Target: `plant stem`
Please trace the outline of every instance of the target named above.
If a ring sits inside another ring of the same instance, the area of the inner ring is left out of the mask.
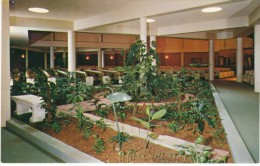
[[[116,122],[118,131],[119,136],[118,134],[119,138],[119,150],[121,151],[122,142],[121,141],[121,135],[118,122],[117,115],[115,110],[114,103],[113,104],[113,110]]]

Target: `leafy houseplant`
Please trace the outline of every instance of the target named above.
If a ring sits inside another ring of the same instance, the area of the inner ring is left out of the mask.
[[[151,97],[151,92],[147,87],[147,82],[151,80],[148,79],[150,74],[156,74],[156,68],[158,68],[151,63],[155,60],[156,60],[158,64],[158,56],[155,50],[151,48],[146,52],[146,46],[142,41],[138,40],[136,43],[132,44],[127,55],[126,60],[125,73],[126,73],[123,78],[123,84],[121,89],[125,92],[131,96],[133,101],[137,102],[141,100],[148,100],[149,97]]]
[[[148,117],[148,120],[146,121],[142,119],[134,117],[131,117],[132,119],[141,123],[143,127],[144,127],[148,130],[146,140],[146,145],[145,147],[147,148],[149,143],[148,136],[149,138],[149,134],[151,127],[156,126],[152,124],[152,121],[159,119],[165,115],[166,111],[165,109],[160,110],[154,113],[153,111],[150,111],[150,107],[148,106],[146,109],[146,113]]]
[[[98,135],[94,135],[95,142],[93,146],[91,147],[97,152],[95,153],[99,153],[98,154],[104,151],[105,149],[105,143],[103,139],[98,137],[100,136]]]

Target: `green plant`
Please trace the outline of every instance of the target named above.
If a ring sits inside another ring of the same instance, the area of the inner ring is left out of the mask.
[[[177,95],[177,87],[176,82],[173,81],[173,77],[171,75],[167,74],[150,74],[148,77],[147,88],[151,91],[152,97],[149,98],[156,100],[154,101],[157,101],[166,100],[173,97]]]
[[[58,120],[56,110],[57,110],[57,106],[56,102],[59,97],[59,94],[57,93],[57,89],[56,85],[52,82],[48,82],[47,79],[47,78],[43,72],[39,69],[32,69],[32,70],[34,73],[35,77],[34,81],[34,85],[31,85],[31,93],[42,97],[43,103],[42,101],[42,106],[46,111],[47,112],[46,117],[43,121],[48,124],[50,124],[46,126],[50,126],[55,132],[59,132],[62,128],[62,123]]]
[[[173,133],[175,133],[183,128],[183,126],[182,126],[177,122],[170,122],[172,123],[168,124],[168,126]]]
[[[115,105],[115,109],[118,110],[117,114],[120,118],[123,122],[126,118],[127,114],[127,112],[126,112],[129,107],[124,104],[126,103],[122,102],[118,102],[113,105]]]
[[[94,142],[95,141],[94,145],[92,147],[95,151],[95,152],[99,154],[100,153],[104,151],[105,149],[105,143],[103,139],[98,137],[100,136],[98,135],[94,135],[94,140],[95,138]]]
[[[108,126],[109,125],[105,124],[104,119],[99,119],[101,120],[97,120],[96,123],[97,127],[103,130],[103,133],[105,131]]]
[[[95,110],[96,114],[97,115],[103,118],[106,118],[108,115],[108,110],[104,109],[106,108],[102,108],[103,106],[107,107],[107,105],[103,103],[101,104],[97,104],[97,109]]]
[[[158,65],[158,56],[155,50],[151,48],[146,51],[146,44],[139,40],[135,42],[137,43],[132,44],[127,55],[126,59],[125,74],[123,78],[123,83],[121,89],[123,91],[130,95],[132,97],[132,101],[137,102],[141,100],[145,100],[145,101],[151,98],[152,94],[151,90],[147,87],[148,83],[148,82],[153,81],[148,77],[151,75],[156,74],[157,67],[151,63],[155,60]]]
[[[219,157],[216,159],[212,159],[213,154],[212,153],[213,148],[209,147],[204,147],[201,149],[200,149],[195,145],[196,146],[189,145],[185,146],[181,145],[177,146],[180,147],[184,150],[180,150],[179,153],[181,155],[185,155],[189,157],[194,163],[226,163],[227,157],[228,156],[223,156]]]
[[[79,105],[76,111],[76,115],[78,122],[78,129],[80,134],[82,130],[86,128],[92,128],[93,126],[93,121],[90,121],[92,120],[88,117],[84,116],[83,112],[83,108],[80,106]]]
[[[80,133],[86,126],[93,128],[93,123],[89,118],[84,116],[84,112],[83,108],[80,104],[80,102],[84,101],[85,98],[92,95],[91,87],[80,81],[80,82],[73,78],[75,73],[69,73],[69,75],[71,74],[69,82],[70,82],[70,92],[71,93],[67,94],[67,102],[69,103],[73,103],[73,107],[69,110],[71,110],[75,109],[76,113],[76,116],[78,120],[78,127]]]
[[[111,141],[119,143],[120,142],[126,142],[132,138],[128,133],[121,132],[119,133],[113,137],[112,136]]]
[[[164,116],[167,111],[164,109],[158,111],[154,113],[153,111],[150,111],[150,107],[148,105],[146,109],[146,114],[148,117],[147,121],[144,120],[139,118],[133,117],[131,117],[132,119],[141,123],[143,127],[144,127],[148,130],[146,140],[146,145],[145,147],[147,148],[149,143],[148,136],[149,138],[149,133],[152,126],[156,126],[151,123],[151,122],[155,120],[159,119]]]
[[[224,137],[228,134],[226,134],[224,128],[218,128],[220,129],[216,129],[212,134],[214,138],[215,137],[220,143],[221,144],[223,143],[221,142],[226,142],[226,138]]]
[[[99,117],[106,118],[108,115],[108,113],[106,109],[102,108],[103,106],[107,107],[107,105],[103,103],[101,104],[98,103],[102,100],[101,99],[102,94],[98,94],[100,95],[93,95],[93,104],[90,104],[95,106],[95,111],[96,115],[101,116]],[[99,88],[103,89],[105,88],[101,86]]]
[[[84,131],[84,139],[88,139],[92,134],[93,133],[91,129],[90,128],[86,128]]]

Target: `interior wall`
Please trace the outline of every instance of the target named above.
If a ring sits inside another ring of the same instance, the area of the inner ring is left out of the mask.
[[[77,52],[76,57],[77,55],[77,66],[97,66],[98,62],[98,57],[97,53],[81,52]]]
[[[185,53],[184,54],[184,66],[187,67],[188,67],[190,63],[195,63],[208,64],[209,62],[209,57],[208,52],[187,52]],[[191,62],[193,61],[197,60],[196,61],[198,62]],[[199,62],[200,61],[202,62]]]
[[[119,55],[121,54],[116,54],[108,53],[110,54],[105,54],[104,57],[104,63],[105,67],[112,67],[119,66],[123,66],[123,56]]]
[[[176,66],[180,67],[181,65],[181,53],[159,53],[160,66]]]
[[[25,50],[20,49],[16,49],[12,48],[10,50],[10,71],[12,71],[14,69],[18,69],[20,71],[25,72],[26,70],[25,54]],[[23,54],[23,58],[22,56]]]

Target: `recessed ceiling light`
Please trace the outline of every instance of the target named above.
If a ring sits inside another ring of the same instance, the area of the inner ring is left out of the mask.
[[[151,23],[151,22],[155,22],[155,20],[153,19],[148,19],[150,18],[146,19],[146,22]]]
[[[209,13],[218,12],[222,10],[222,8],[220,7],[208,7],[210,8],[205,8],[201,10],[201,11],[205,13]]]
[[[36,13],[42,13],[40,14],[44,13],[48,13],[50,11],[48,9],[36,7],[32,7],[27,9],[30,11]]]

